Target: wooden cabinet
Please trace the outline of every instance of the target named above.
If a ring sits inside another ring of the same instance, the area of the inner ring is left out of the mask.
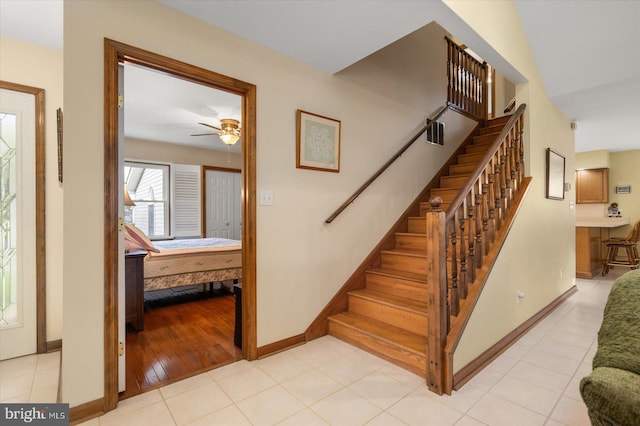
[[[136,251],[125,254],[125,321],[131,324],[136,331],[141,331],[144,327],[144,257],[148,254],[144,251]]]
[[[600,228],[592,227],[576,227],[576,278],[590,279],[597,275],[602,267],[601,244],[601,235]]]
[[[608,168],[601,168],[599,169],[594,169],[576,170],[576,202],[580,204],[609,203],[608,194]]]

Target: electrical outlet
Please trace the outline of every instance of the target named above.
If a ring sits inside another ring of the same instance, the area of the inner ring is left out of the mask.
[[[560,272],[560,280],[564,279],[563,278],[563,270],[561,267]]]

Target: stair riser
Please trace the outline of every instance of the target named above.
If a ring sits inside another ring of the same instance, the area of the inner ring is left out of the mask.
[[[426,265],[427,263],[425,258],[392,253],[381,253],[381,266],[384,268],[417,273],[426,273],[427,271]]]
[[[368,273],[366,276],[366,288],[372,290],[393,295],[401,294],[405,297],[417,300],[427,300],[428,294],[428,289],[426,284],[408,282],[400,278],[390,277],[372,273]]]
[[[415,233],[426,233],[426,219],[422,218],[408,218],[408,232]],[[421,203],[420,214],[424,216],[422,204]]]
[[[422,250],[426,250],[427,241],[426,240],[426,235],[420,235],[416,236],[410,235],[396,235],[395,240],[395,249]]]
[[[481,153],[470,153],[458,156],[458,164],[476,164],[483,158],[485,153],[483,152]]]
[[[366,299],[352,295],[349,295],[349,311],[358,314],[380,321],[422,336],[427,337],[428,323],[426,314],[420,314],[384,304],[374,300]]]
[[[505,126],[504,125],[511,119],[511,115],[507,115],[505,116],[504,116],[488,120],[486,128],[487,127],[499,125]]]
[[[498,133],[503,129],[504,125],[503,124],[499,124],[494,126],[489,126],[482,128],[478,131],[478,135],[483,135],[493,133]]]
[[[455,198],[458,194],[459,190],[457,189],[435,189],[431,191],[431,197],[437,196],[441,198],[444,203],[449,203],[455,199]]]
[[[472,172],[475,168],[477,164],[462,164],[460,165],[453,165],[449,167],[450,175],[455,175],[468,174]]]
[[[400,367],[426,378],[426,356],[414,353],[403,348],[375,338],[367,334],[361,333],[357,330],[343,325],[344,324],[329,320],[329,334],[353,345],[376,355]]]
[[[465,147],[465,153],[470,154],[480,153],[485,154],[488,150],[491,145],[491,143],[485,143],[481,144],[472,144]]]
[[[468,176],[446,176],[441,178],[440,179],[440,187],[443,188],[459,189],[463,187],[466,183],[468,179]]]
[[[476,144],[487,143],[494,142],[499,135],[500,134],[485,134],[487,135],[482,135],[473,137],[473,143]]]

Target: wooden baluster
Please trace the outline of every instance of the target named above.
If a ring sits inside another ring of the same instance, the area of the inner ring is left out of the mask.
[[[473,192],[469,192],[469,202],[467,206],[468,214],[467,212],[469,226],[468,227],[468,233],[469,269],[469,274],[468,281],[472,283],[475,281],[476,274],[475,249],[475,231],[474,208],[474,199]]]
[[[516,142],[515,133],[515,125],[511,130],[509,135],[509,139],[511,146],[511,157],[510,155],[511,163],[511,174],[512,190],[514,191],[514,195],[519,191],[518,170],[517,162],[518,152],[518,147]]]
[[[505,155],[501,153],[500,158],[500,164],[499,168],[500,174],[500,196],[502,204],[503,210],[505,213],[509,207],[507,196],[506,177],[505,168],[505,164],[506,160]]]
[[[499,229],[502,225],[503,211],[503,207],[501,202],[500,193],[500,170],[499,166],[498,153],[493,159],[494,195],[494,206],[496,213],[496,220]]]
[[[457,248],[457,232],[458,212],[455,212],[451,224],[451,232],[450,236],[451,246],[451,279],[450,304],[450,312],[452,316],[457,316],[459,312],[459,303],[458,280]]]
[[[505,195],[508,201],[510,206],[513,199],[513,194],[511,182],[511,164],[510,160],[511,154],[511,149],[505,141],[505,181],[506,193]]]
[[[489,244],[491,239],[489,233],[488,224],[489,220],[488,201],[487,190],[488,192],[488,186],[485,182],[482,185],[482,221],[483,243],[483,250],[486,255],[489,251]]]
[[[480,192],[475,194],[476,218],[476,227],[475,225],[476,235],[475,251],[476,257],[476,268],[481,268],[483,261],[483,254],[482,231],[482,211],[481,196]]]
[[[489,212],[489,216],[493,230],[492,231],[492,237],[495,235],[493,231],[501,228],[501,224],[498,218],[497,220],[495,189],[494,178],[494,173],[488,172],[488,186],[489,198],[488,203],[490,207]],[[494,242],[493,237],[490,242]]]
[[[450,102],[452,99],[452,66],[451,43],[447,38],[447,77],[448,81],[447,94],[447,100]]]
[[[461,299],[466,299],[468,292],[467,260],[466,251],[465,238],[465,234],[466,198],[461,207],[461,216],[459,220],[460,224],[460,267],[459,290],[459,295]]]
[[[524,156],[523,133],[523,119],[521,116],[518,121],[518,136],[517,138],[519,147],[520,163],[520,174],[519,178],[521,184],[523,180],[525,171],[524,168],[525,163],[524,162]]]

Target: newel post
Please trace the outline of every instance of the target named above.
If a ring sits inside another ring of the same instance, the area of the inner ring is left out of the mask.
[[[427,258],[428,302],[428,329],[427,352],[427,385],[430,390],[438,394],[443,394],[443,381],[444,373],[443,369],[444,351],[446,343],[448,319],[446,268],[446,215],[440,208],[443,200],[439,197],[433,197],[429,200],[432,211],[426,214]]]

